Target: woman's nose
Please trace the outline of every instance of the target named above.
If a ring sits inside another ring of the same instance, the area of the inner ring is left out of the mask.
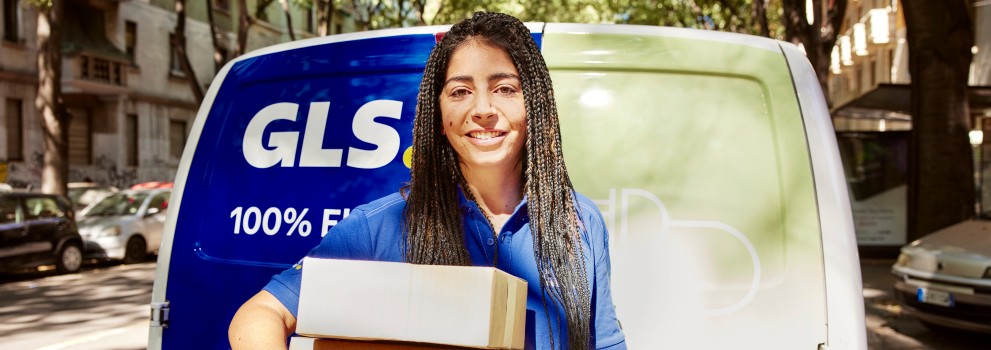
[[[474,105],[473,104],[472,117],[475,119],[487,119],[495,116],[495,109],[492,104],[491,98],[484,94],[480,94],[476,99]]]

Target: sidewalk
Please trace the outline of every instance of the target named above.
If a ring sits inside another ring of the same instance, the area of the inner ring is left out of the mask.
[[[935,332],[926,328],[913,317],[905,314],[901,308],[894,300],[892,289],[896,279],[890,272],[894,259],[868,259],[861,259],[861,269],[864,293],[868,348],[881,350],[926,349],[984,349],[991,340],[991,336],[970,333],[945,331]]]

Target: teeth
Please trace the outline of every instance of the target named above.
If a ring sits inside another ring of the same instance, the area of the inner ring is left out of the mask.
[[[480,131],[478,132],[471,132],[470,136],[477,139],[489,139],[500,136],[504,133],[500,132],[494,131]]]

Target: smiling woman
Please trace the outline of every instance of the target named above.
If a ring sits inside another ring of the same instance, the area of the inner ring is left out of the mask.
[[[440,98],[443,124],[443,133],[462,161],[462,172],[472,174],[474,169],[491,167],[491,171],[520,173],[520,152],[525,141],[526,131],[525,103],[520,86],[520,78],[513,63],[504,51],[477,39],[473,39],[458,50],[452,58],[447,73],[448,78]]]
[[[353,209],[347,218],[340,221],[308,255],[312,257],[405,262],[419,264],[493,266],[527,281],[526,349],[626,349],[625,336],[619,329],[609,287],[609,253],[604,219],[592,201],[574,191],[565,166],[554,94],[548,69],[528,28],[516,18],[502,14],[480,12],[452,27],[431,51],[420,86],[414,122],[410,182],[398,192]],[[295,332],[302,263],[273,277],[269,284],[240,308],[230,324],[229,339],[233,349],[285,347],[286,337]]]

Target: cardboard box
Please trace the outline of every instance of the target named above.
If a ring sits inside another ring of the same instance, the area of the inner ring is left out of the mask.
[[[293,337],[290,341],[289,350],[470,350],[471,348],[453,346],[422,343],[396,342],[378,341],[366,341],[331,339],[322,339],[306,337]]]
[[[398,341],[441,344],[476,348],[523,349],[527,282],[492,267],[437,266],[384,262],[308,258],[303,262],[302,281],[296,330],[298,334],[318,338]]]

